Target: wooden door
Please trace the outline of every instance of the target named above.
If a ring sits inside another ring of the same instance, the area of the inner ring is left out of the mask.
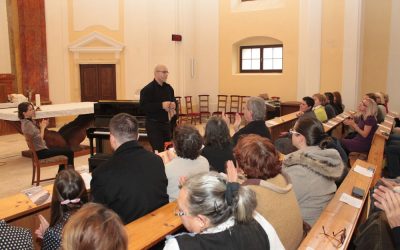
[[[81,101],[91,101],[95,102],[99,100],[116,100],[116,83],[115,64],[81,64],[80,67],[81,94]]]

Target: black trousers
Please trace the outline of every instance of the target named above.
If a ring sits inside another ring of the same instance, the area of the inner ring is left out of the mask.
[[[148,138],[154,152],[156,149],[159,153],[160,152],[164,151],[164,142],[170,141],[171,139],[171,126],[170,122],[161,122],[150,120],[146,120],[146,129]]]
[[[39,159],[41,159],[50,158],[50,157],[63,155],[67,157],[68,159],[68,165],[74,166],[74,153],[71,149],[65,148],[52,148],[50,149],[46,149],[40,150],[36,152]],[[61,165],[59,167],[59,171],[65,169],[65,166]]]

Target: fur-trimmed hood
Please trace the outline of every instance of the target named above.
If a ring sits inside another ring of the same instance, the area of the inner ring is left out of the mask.
[[[283,166],[288,168],[295,165],[299,165],[305,167],[318,174],[326,178],[331,180],[335,180],[339,179],[342,175],[344,169],[344,165],[339,153],[336,149],[322,149],[317,146],[311,146],[301,150],[296,151],[286,156],[283,162]]]

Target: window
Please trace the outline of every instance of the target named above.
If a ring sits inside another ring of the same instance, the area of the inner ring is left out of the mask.
[[[240,46],[240,73],[281,73],[283,68],[283,45],[269,45],[261,46],[263,45],[255,46]]]

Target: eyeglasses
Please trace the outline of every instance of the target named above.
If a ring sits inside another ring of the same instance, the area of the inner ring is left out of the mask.
[[[333,232],[332,231],[332,235],[327,234],[325,230],[324,226],[322,226],[323,232],[322,234],[328,238],[330,241],[331,239],[335,240],[331,243],[337,248],[341,248],[339,247],[343,246],[344,242],[346,238],[346,228],[344,228],[338,232],[337,233]]]
[[[179,217],[184,216],[190,215],[189,214],[185,212],[178,208],[178,205],[175,209],[174,214],[177,216],[181,216]]]
[[[164,74],[168,74],[170,72],[168,71],[156,71]]]
[[[292,128],[292,129],[289,130],[289,135],[299,136],[302,134],[296,131]]]

